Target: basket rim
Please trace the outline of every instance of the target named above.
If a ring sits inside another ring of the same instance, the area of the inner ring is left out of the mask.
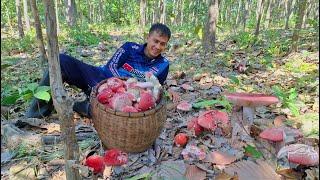
[[[160,99],[160,103],[159,101],[155,108],[146,111],[140,112],[124,112],[115,110],[108,107],[103,106],[103,104],[102,104],[97,101],[97,108],[98,108],[108,113],[111,113],[119,116],[126,117],[143,117],[156,112],[160,110],[158,109],[162,109],[160,108],[166,104],[165,100],[163,97],[163,93],[161,90]],[[95,108],[94,107],[93,105],[92,107],[93,99],[96,99],[97,95],[97,91],[100,86],[106,82],[109,78],[106,79],[101,81],[95,86],[94,87],[91,92],[90,97],[91,108]],[[118,77],[116,78],[123,79],[128,79],[125,77]]]

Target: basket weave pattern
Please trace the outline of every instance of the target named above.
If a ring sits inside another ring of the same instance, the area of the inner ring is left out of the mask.
[[[92,118],[94,126],[104,146],[109,149],[112,148],[117,148],[123,151],[128,152],[140,152],[144,151],[152,145],[155,140],[160,134],[165,122],[167,117],[165,100],[162,99],[155,108],[144,112],[133,113],[121,112],[110,109],[99,103],[96,97],[98,87],[106,81],[104,80],[95,87],[92,92],[90,97],[92,112]]]

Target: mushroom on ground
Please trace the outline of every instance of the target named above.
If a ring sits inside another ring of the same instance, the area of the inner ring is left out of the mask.
[[[229,125],[229,118],[227,113],[221,111],[215,110],[210,110],[200,114],[200,116],[198,118],[198,124],[204,128],[210,130],[214,132],[217,127],[224,128]],[[222,130],[224,130],[223,128]]]
[[[263,94],[245,93],[225,93],[224,96],[232,103],[236,106],[240,106],[242,107],[243,117],[243,121],[245,125],[247,132],[250,132],[250,128],[253,123],[253,122],[255,115],[255,107],[263,106],[267,106],[279,102],[279,100],[276,96],[272,96]]]
[[[274,146],[276,153],[284,146],[285,146],[285,139],[286,135],[283,129],[281,128],[267,128],[259,134],[259,137],[263,139],[265,139],[272,143]]]
[[[319,155],[317,151],[311,146],[310,146],[303,144],[291,144],[291,145],[281,148],[277,155],[277,158],[280,158],[287,157],[289,162],[297,164],[299,164],[307,166],[311,166],[318,165],[319,163]]]

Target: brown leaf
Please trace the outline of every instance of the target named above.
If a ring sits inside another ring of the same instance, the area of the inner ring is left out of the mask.
[[[226,173],[233,176],[236,172],[239,177],[239,180],[256,179],[267,179],[280,180],[280,176],[274,171],[270,165],[265,162],[261,160],[257,160],[257,163],[247,160],[243,160],[245,161],[240,161],[229,166],[224,170]]]
[[[224,152],[218,151],[213,151],[213,153],[212,151],[208,157],[208,160],[213,163],[219,165],[225,165],[230,164],[236,160],[236,157]]]
[[[301,172],[297,172],[292,169],[284,169],[280,170],[277,170],[276,172],[281,175],[285,177],[285,179],[291,180],[298,179],[302,179],[302,176],[305,175]]]
[[[284,115],[281,115],[277,116],[274,120],[274,125],[275,127],[279,127],[284,125],[283,122],[287,119]]]
[[[50,134],[54,132],[60,132],[60,125],[56,123],[50,123],[45,125],[42,127],[47,129],[47,133]]]
[[[187,180],[202,180],[206,178],[206,172],[198,168],[197,166],[193,165],[187,165],[186,175],[185,173],[185,175]]]
[[[221,173],[215,177],[215,180],[238,180],[239,179],[237,175],[233,175],[233,176],[228,174],[224,172]]]

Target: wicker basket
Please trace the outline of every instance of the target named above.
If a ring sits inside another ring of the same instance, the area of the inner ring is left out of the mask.
[[[165,122],[167,117],[166,110],[166,104],[164,98],[159,98],[161,99],[155,108],[144,112],[132,113],[115,111],[115,110],[109,108],[105,108],[105,106],[98,102],[96,96],[98,87],[102,84],[106,82],[106,79],[97,85],[92,91],[90,99],[92,111],[92,118],[94,126],[103,144],[107,148],[117,148],[123,151],[128,152],[140,152],[144,151],[151,146],[156,139],[160,134]]]

